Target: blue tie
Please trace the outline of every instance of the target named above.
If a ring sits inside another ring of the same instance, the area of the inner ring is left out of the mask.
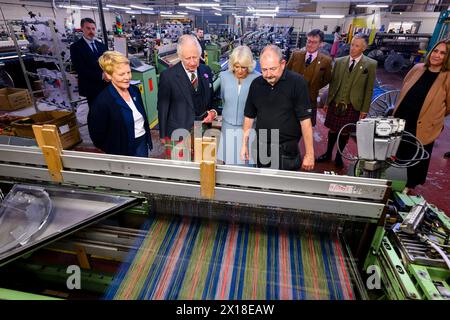
[[[98,56],[98,51],[97,50],[94,42],[91,42],[91,46],[93,51],[96,56]]]
[[[311,64],[312,60],[312,56],[310,53],[306,61],[306,66],[309,66]]]

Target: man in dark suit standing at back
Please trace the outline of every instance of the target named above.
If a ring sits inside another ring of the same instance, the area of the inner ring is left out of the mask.
[[[176,129],[184,129],[189,132],[192,132],[194,121],[201,121],[204,123],[210,123],[217,117],[217,111],[211,108],[211,104],[213,96],[213,76],[210,68],[206,65],[200,64],[201,48],[199,43],[194,35],[184,35],[179,38],[177,46],[177,54],[181,61],[172,67],[164,71],[160,74],[158,95],[158,114],[161,143],[168,145],[168,141],[171,143],[180,143],[180,136],[171,136]],[[166,156],[169,157],[168,148],[166,148]]]
[[[109,84],[103,80],[103,72],[98,63],[98,58],[108,49],[106,45],[95,39],[96,33],[96,24],[92,19],[88,18],[81,19],[81,28],[83,32],[83,37],[70,46],[71,61],[75,70],[78,75],[79,94],[87,98],[89,107],[91,107],[96,96]]]
[[[197,28],[196,30],[196,34],[195,34],[198,41],[200,45],[202,50],[201,57],[201,63],[204,63],[205,59],[204,54],[206,47],[206,42],[204,38],[204,30],[201,28]]]

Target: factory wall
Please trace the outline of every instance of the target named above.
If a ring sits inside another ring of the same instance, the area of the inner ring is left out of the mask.
[[[343,27],[344,19],[340,19],[332,18],[332,19],[300,17],[282,18],[274,18],[266,17],[264,18],[259,18],[257,22],[258,26],[270,25],[289,26],[293,26],[296,31],[307,32],[317,28],[323,30],[327,34],[331,34],[337,25]],[[310,15],[327,14],[336,14],[347,15],[349,10],[349,3],[335,3],[322,2],[317,3],[316,12],[301,12],[302,15],[312,14]]]
[[[260,18],[257,22],[258,26],[261,27],[266,25],[270,25],[286,26],[293,26],[296,31],[307,32],[313,29],[317,28],[323,30],[327,34],[331,34],[334,30],[337,25],[342,27],[343,19],[329,19],[307,18],[274,18],[276,19],[268,18]]]
[[[438,12],[404,12],[401,14],[396,14],[381,12],[380,13],[378,9],[374,14],[369,14],[352,17],[346,17],[344,23],[344,27],[343,31],[347,32],[350,25],[354,23],[354,19],[358,19],[360,21],[365,21],[368,28],[369,28],[373,25],[376,30],[379,30],[382,25],[385,25],[386,32],[390,22],[411,22],[420,21],[421,23],[418,33],[433,33],[440,13]]]
[[[50,2],[34,2],[26,3],[25,7],[21,6],[25,3],[12,0],[7,0],[3,1],[0,1],[0,6],[6,19],[19,19],[17,20],[29,19],[28,11],[31,11],[35,14],[45,17],[56,19],[56,24],[59,26],[63,26],[73,21],[76,28],[80,27],[80,22],[81,18],[88,17],[92,18],[93,20],[97,22],[97,27],[100,28],[100,21],[97,10],[73,10],[57,8],[53,9]],[[105,12],[105,22],[107,30],[112,30],[112,26],[115,22],[115,15],[111,12]],[[0,16],[2,20],[4,18]]]
[[[386,28],[389,24],[389,22],[401,22],[420,21],[422,22],[419,29],[419,33],[433,33],[436,26],[437,21],[439,17],[440,12],[405,12],[400,15],[388,13],[381,13],[381,24],[385,24]]]

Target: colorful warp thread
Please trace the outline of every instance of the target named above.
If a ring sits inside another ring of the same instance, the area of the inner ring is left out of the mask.
[[[123,264],[120,271],[111,285],[105,297],[107,299],[200,299],[204,300],[219,299],[284,299],[355,299],[351,279],[343,249],[337,237],[328,235],[308,234],[273,227],[263,228],[246,224],[228,224],[196,219],[176,217],[171,220],[160,218],[151,221],[146,237],[140,240],[139,249],[129,254],[129,261]]]

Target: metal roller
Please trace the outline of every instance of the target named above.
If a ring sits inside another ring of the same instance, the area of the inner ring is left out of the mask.
[[[401,70],[405,64],[405,59],[400,54],[393,52],[387,56],[387,57],[384,63],[384,67],[387,72],[391,73],[395,73],[401,71]]]
[[[368,115],[370,117],[386,116],[394,109],[400,90],[390,90],[382,93],[379,96],[375,97],[371,103]]]

